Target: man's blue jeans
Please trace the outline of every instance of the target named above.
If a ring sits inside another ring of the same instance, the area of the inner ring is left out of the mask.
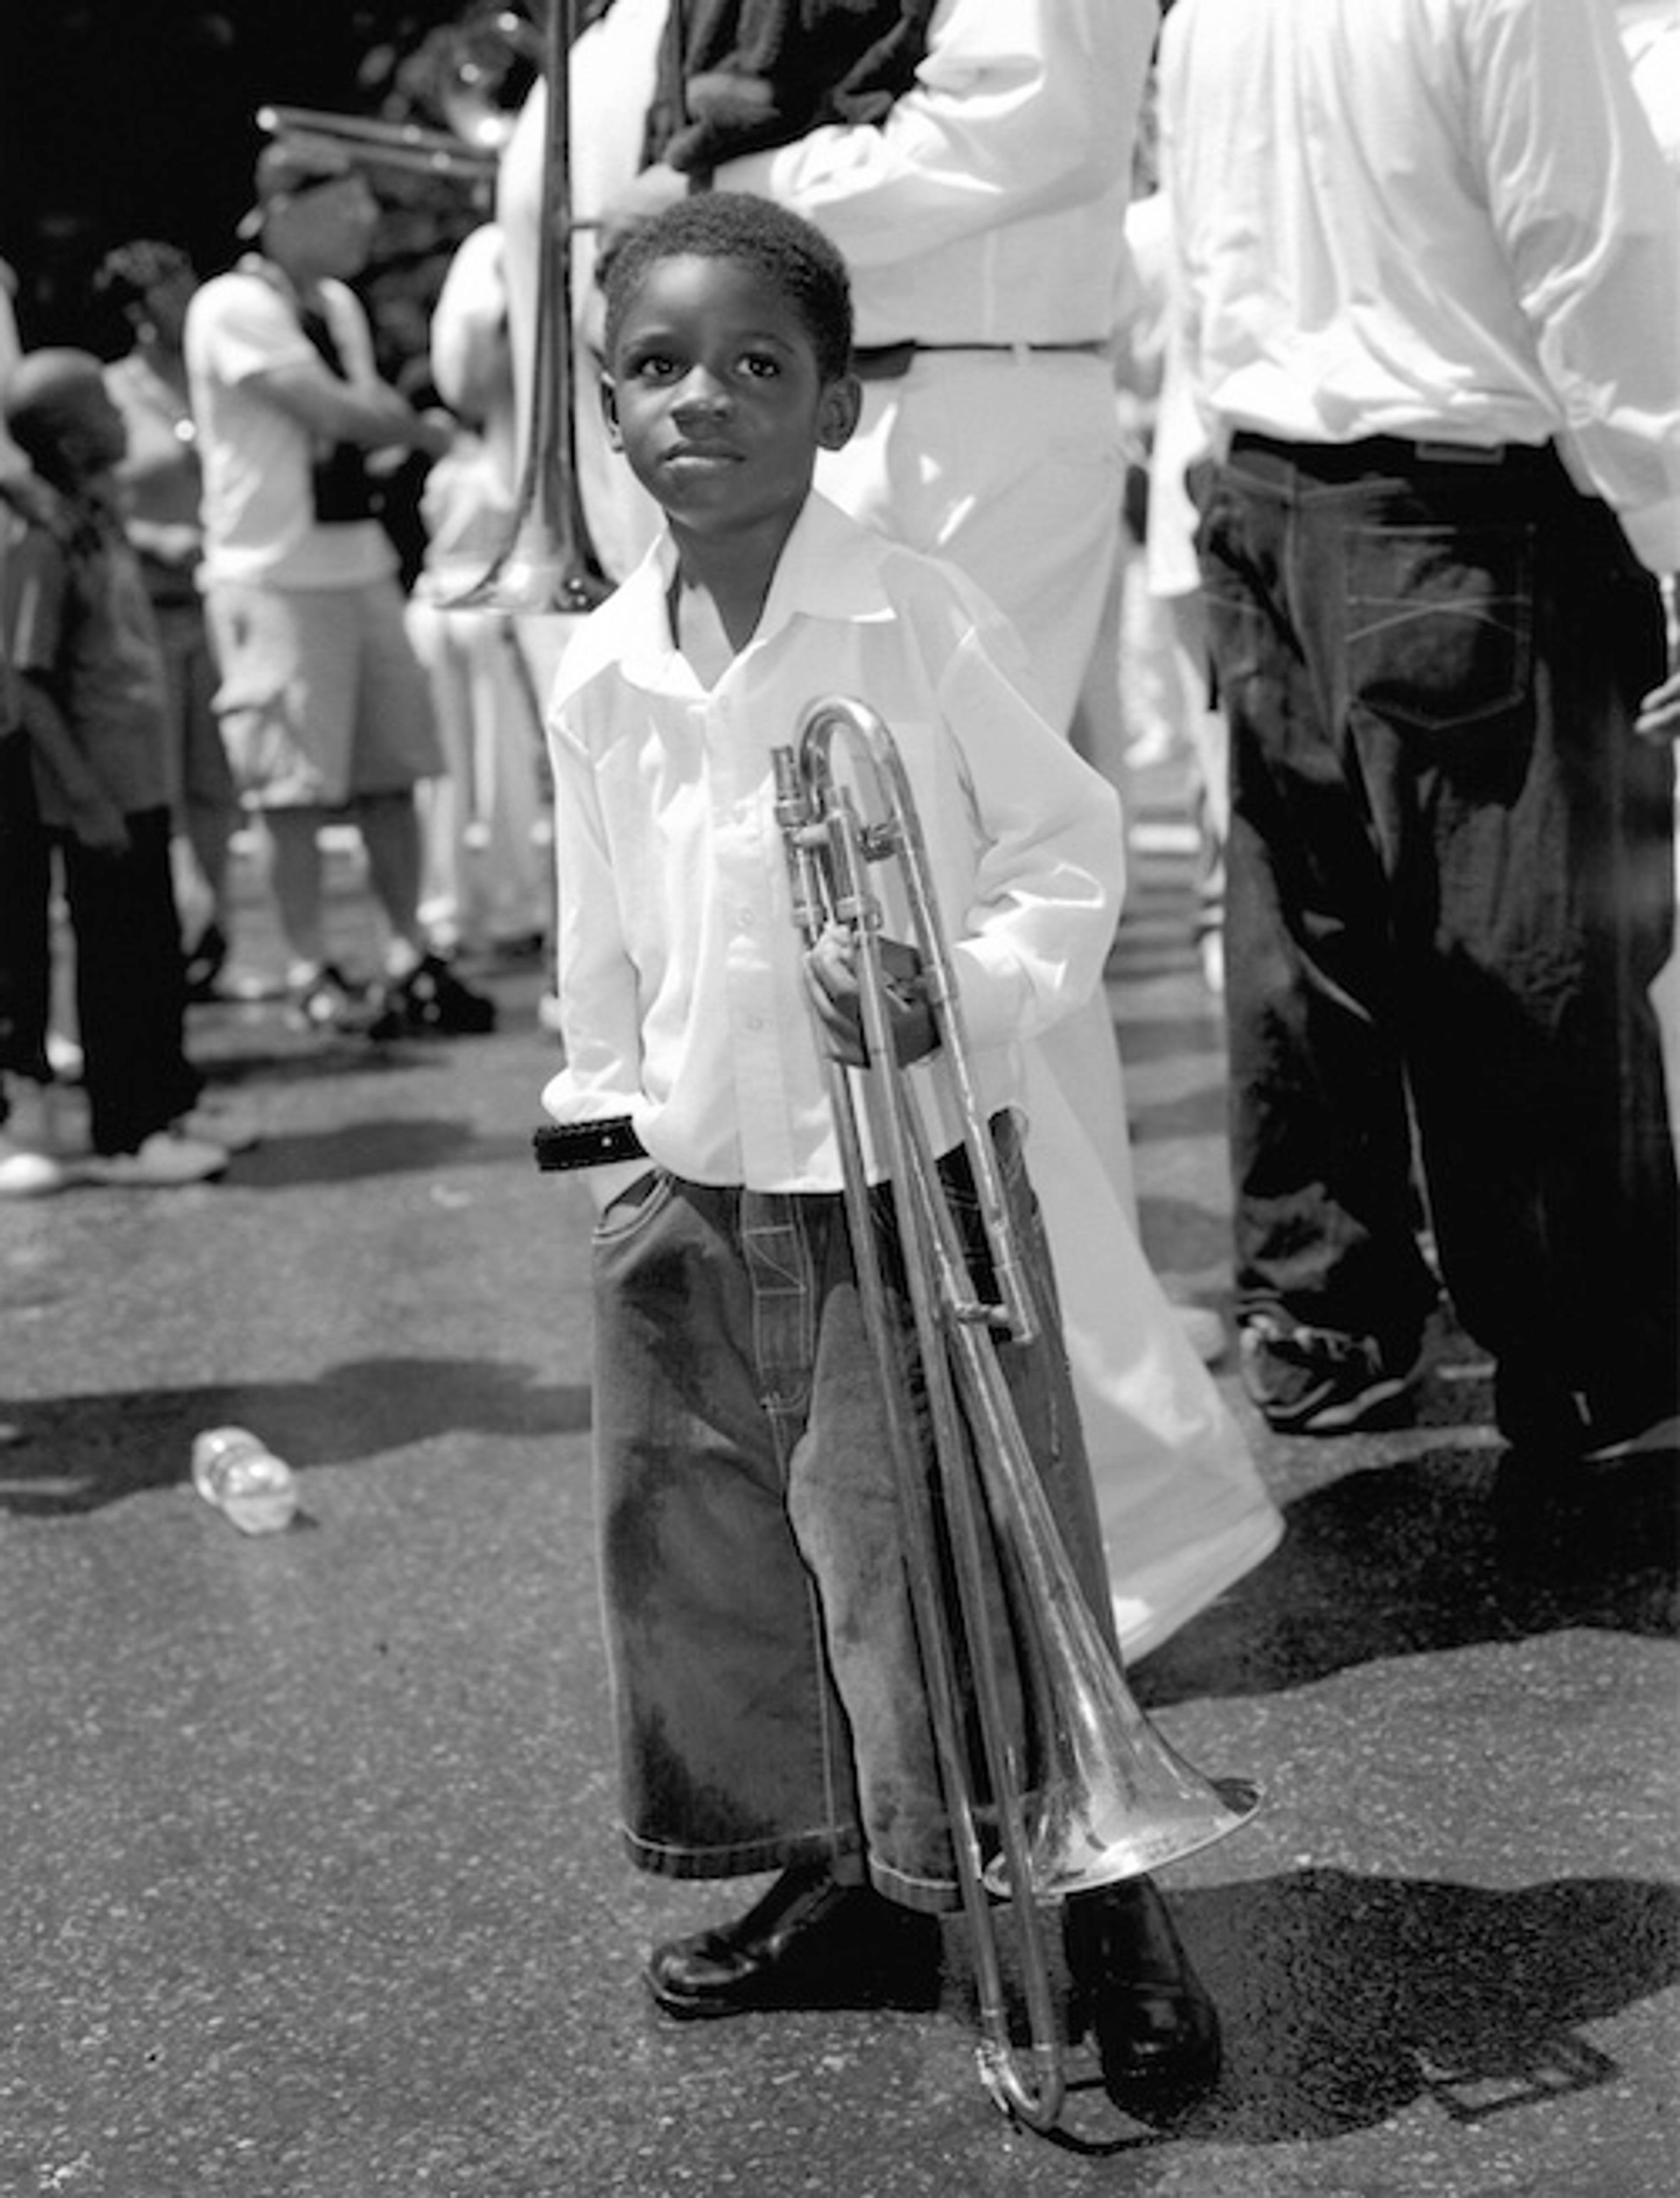
[[[904,1568],[904,1534],[877,1371],[865,1338],[841,1199],[693,1185],[659,1171],[606,1215],[596,1237],[596,1458],[606,1622],[628,1850],[638,1866],[676,1876],[725,1876],[818,1860],[912,1905],[939,1910],[956,1899],[947,1829]],[[1100,1531],[1055,1315],[1049,1267],[1012,1124],[1003,1119],[999,1152],[1045,1333],[1032,1346],[1003,1345],[1000,1353],[1026,1436],[1092,1610],[1111,1628]],[[892,1289],[900,1326],[910,1318],[896,1282]]]
[[[1460,1318],[1496,1359],[1497,1417],[1509,1439],[1572,1447],[1622,1437],[1676,1406],[1677,1195],[1657,1028],[1648,988],[1669,952],[1673,916],[1672,759],[1631,733],[1634,706],[1664,671],[1660,602],[1605,507],[1575,492],[1550,451],[1509,451],[1499,462],[1431,456],[1386,440],[1327,450],[1239,437],[1204,496],[1200,544],[1218,679],[1232,736],[1226,964],[1239,1311],[1273,1305],[1304,1322],[1406,1346],[1434,1294],[1417,1247],[1413,1129],[1444,1277]]]

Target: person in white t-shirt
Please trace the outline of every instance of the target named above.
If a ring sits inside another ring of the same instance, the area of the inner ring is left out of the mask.
[[[344,154],[276,142],[257,167],[258,202],[241,231],[260,247],[195,293],[183,338],[203,473],[204,589],[222,677],[217,703],[240,788],[271,835],[273,891],[288,951],[292,1016],[304,1028],[365,1028],[381,1037],[421,1031],[483,1032],[494,1024],[494,1003],[464,986],[431,950],[419,916],[422,853],[415,787],[441,768],[427,682],[406,637],[396,551],[381,520],[368,453],[393,447],[441,455],[452,439],[445,417],[419,413],[378,375],[367,319],[347,281],[365,265],[379,212],[367,181]],[[369,1003],[333,963],[326,935],[321,828],[335,817],[353,821],[366,848],[369,884],[387,932],[383,984]]]

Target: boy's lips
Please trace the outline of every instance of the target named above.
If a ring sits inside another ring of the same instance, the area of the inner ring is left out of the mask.
[[[706,471],[726,468],[740,462],[740,453],[731,447],[718,444],[687,441],[672,445],[666,452],[663,462],[666,467],[684,470]]]

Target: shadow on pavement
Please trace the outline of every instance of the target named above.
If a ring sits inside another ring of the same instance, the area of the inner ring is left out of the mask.
[[[0,1510],[33,1515],[84,1513],[142,1489],[186,1479],[193,1438],[201,1430],[223,1423],[251,1424],[295,1468],[355,1462],[456,1431],[510,1436],[574,1434],[588,1429],[590,1407],[587,1387],[544,1384],[526,1369],[497,1361],[426,1357],[347,1361],[314,1381],[153,1388],[8,1402],[4,1411],[11,1438],[0,1451]]]
[[[1280,1877],[1174,1894],[1174,1913],[1205,1964],[1226,2026],[1226,2071],[1218,2090],[1177,2133],[1216,2142],[1282,2142],[1328,2137],[1379,2124],[1418,2100],[1429,2099],[1452,2121],[1468,2125],[1617,2080],[1620,2064],[1579,2034],[1581,2029],[1680,1981],[1680,1886],[1635,1879],[1567,1879],[1505,1892],[1426,1880],[1382,1879],[1324,1867]]]
[[[1151,1708],[1194,1697],[1269,1694],[1315,1683],[1350,1666],[1580,1625],[1668,1638],[1677,1632],[1676,1460],[1667,1452],[1581,1486],[1568,1502],[1505,1472],[1491,1453],[1446,1451],[1347,1473],[1286,1505],[1287,1533],[1278,1550],[1224,1598],[1143,1660],[1132,1678],[1140,1702]]]
[[[390,1175],[425,1173],[470,1159],[475,1167],[531,1162],[530,1131],[488,1133],[468,1119],[390,1116],[321,1130],[289,1131],[268,1137],[254,1149],[236,1158],[230,1179],[242,1189],[285,1190]]]

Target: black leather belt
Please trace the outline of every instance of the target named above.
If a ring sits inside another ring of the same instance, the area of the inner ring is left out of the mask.
[[[1272,457],[1320,480],[1351,479],[1382,472],[1410,472],[1443,468],[1514,469],[1555,462],[1551,445],[1501,444],[1488,445],[1438,439],[1413,439],[1387,436],[1369,437],[1338,444],[1294,442],[1244,429],[1234,432],[1229,448],[1234,459],[1247,454]]]
[[[853,373],[863,381],[902,378],[918,354],[974,353],[1006,355],[1018,353],[1102,357],[1107,353],[1107,343],[1103,338],[1079,341],[1013,344],[1003,342],[921,342],[913,340],[894,344],[855,347],[851,363]]]

